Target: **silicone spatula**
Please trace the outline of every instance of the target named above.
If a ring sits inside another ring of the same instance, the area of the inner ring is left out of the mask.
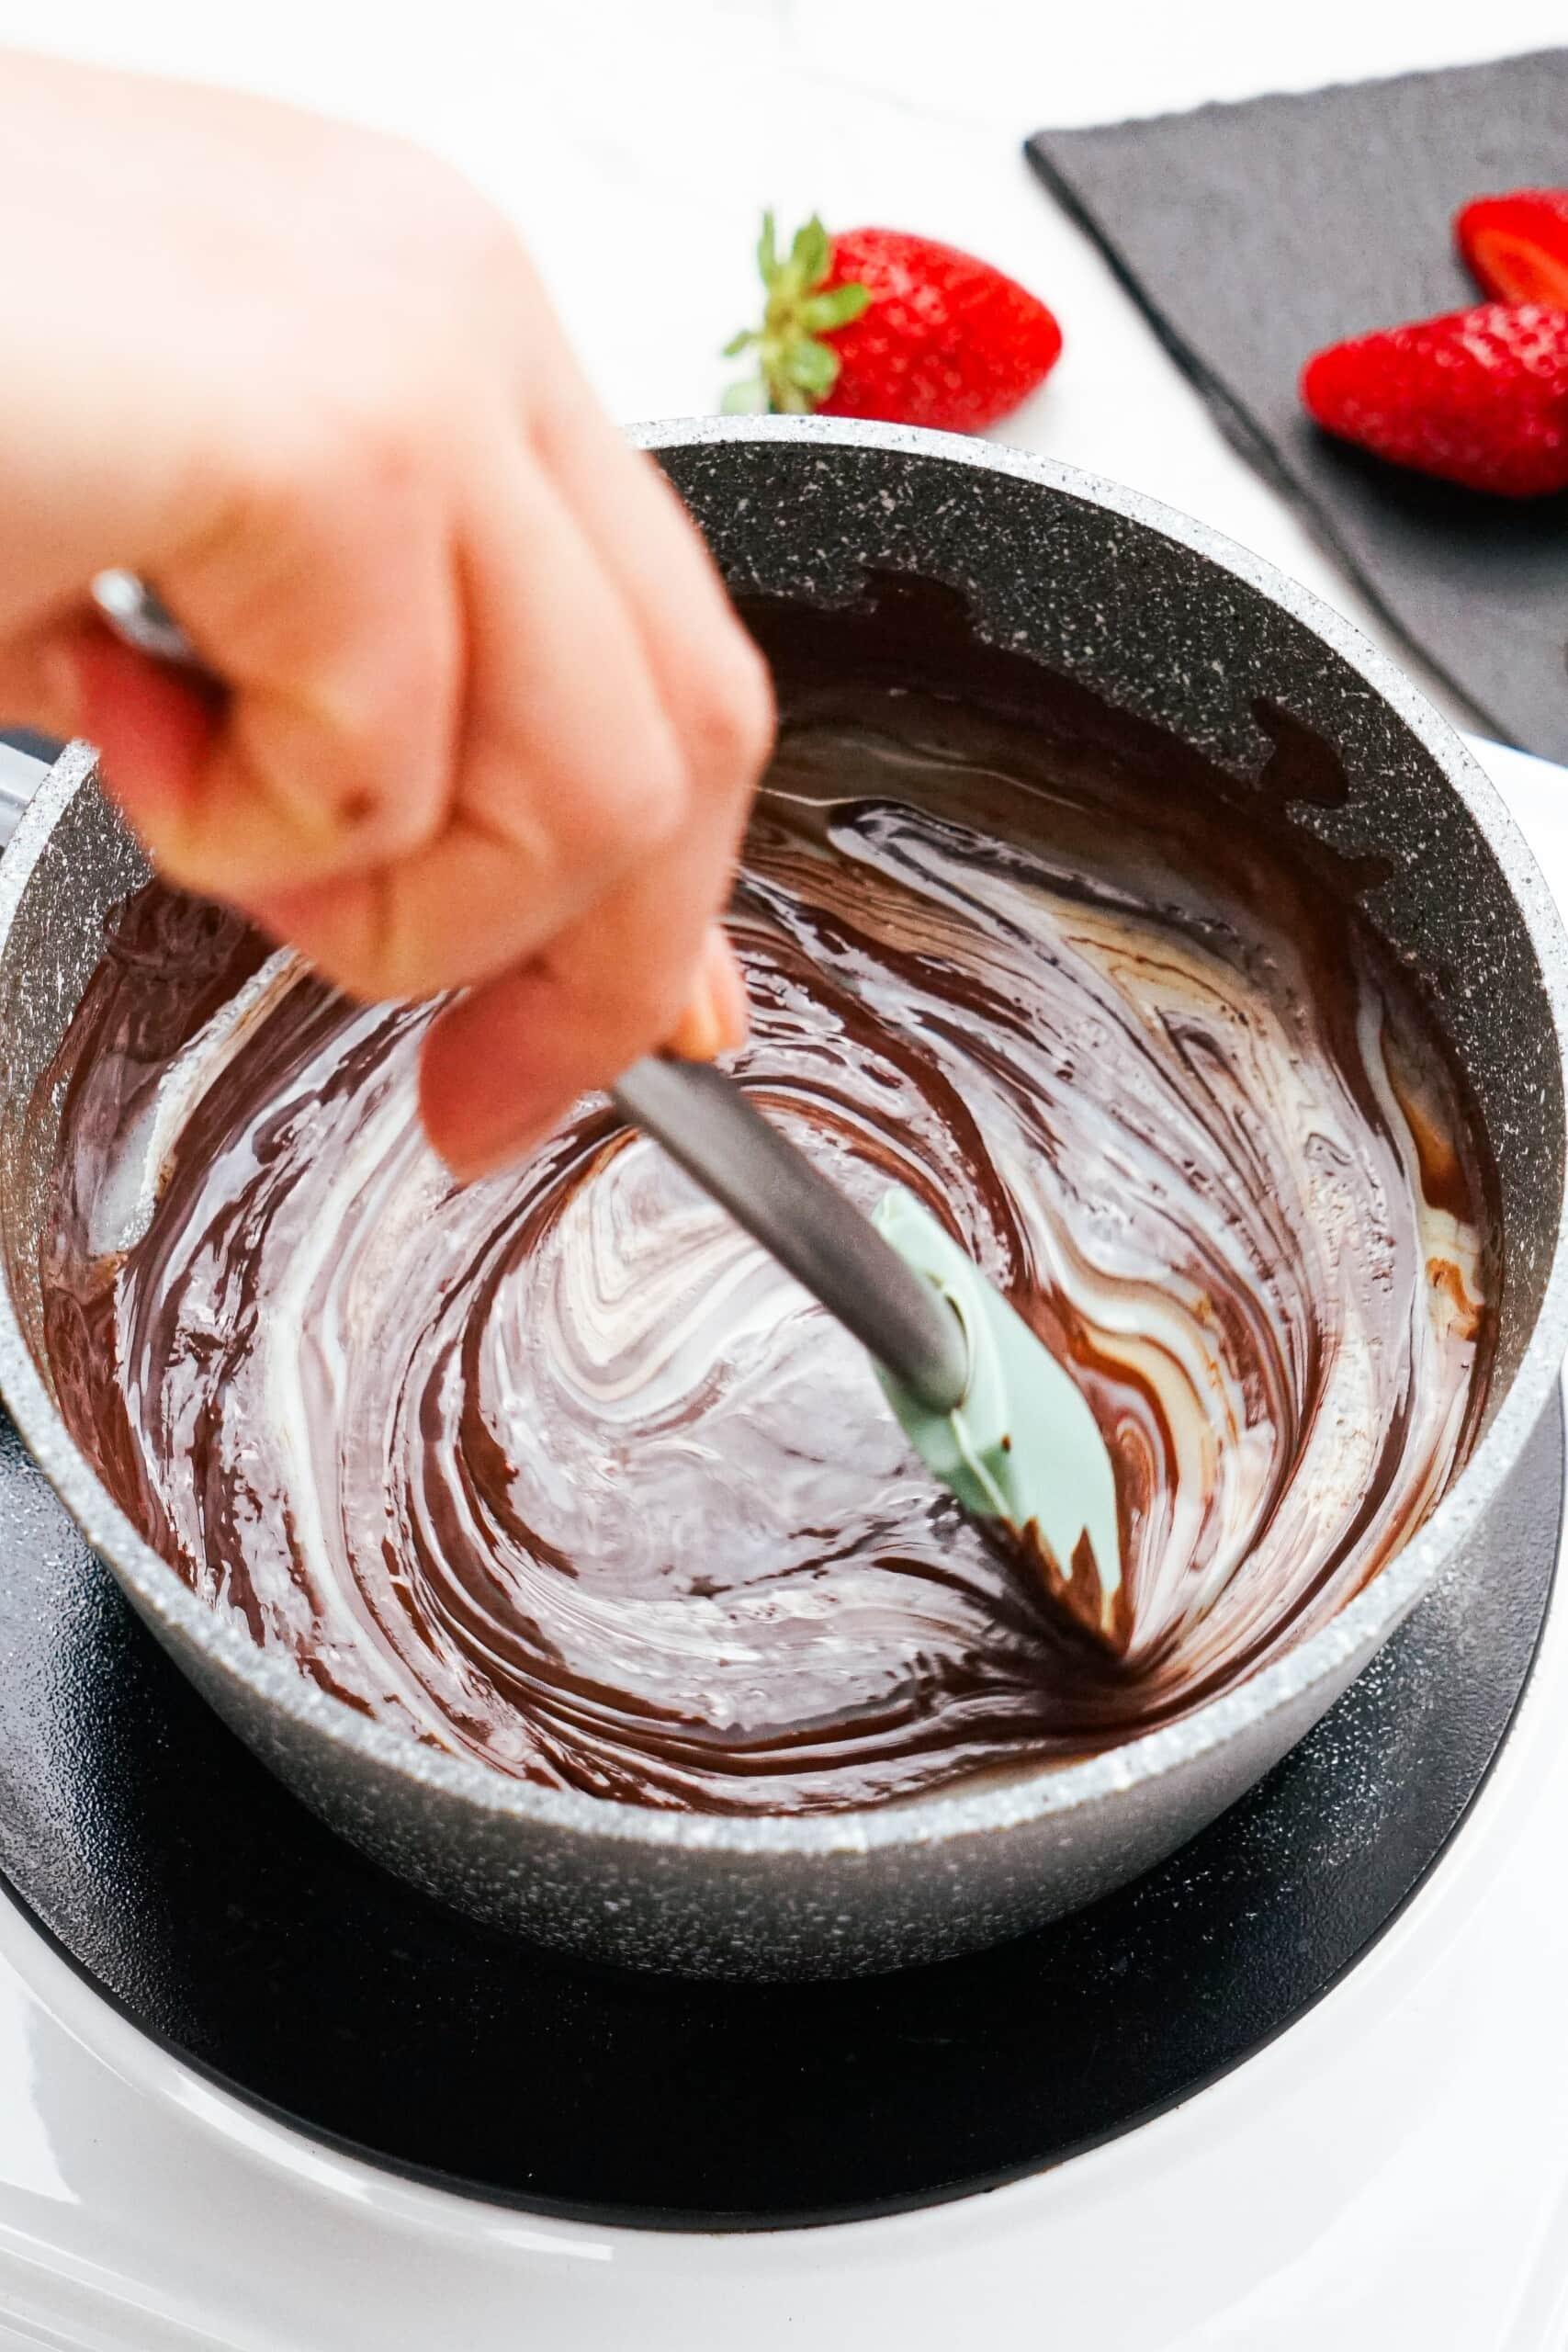
[[[626,1117],[648,1132],[868,1350],[894,1413],[928,1467],[975,1518],[1003,1529],[1043,1582],[1049,1598],[1098,1643],[1120,1655],[1130,1634],[1113,1468],[1095,1419],[1078,1386],[936,1218],[902,1187],[888,1191],[869,1219],[751,1102],[744,1090],[712,1066],[652,1057],[636,1063],[612,1091]]]

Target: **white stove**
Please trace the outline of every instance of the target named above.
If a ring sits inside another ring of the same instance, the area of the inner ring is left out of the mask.
[[[127,2025],[11,1905],[0,1899],[0,2344],[64,2352],[628,2352],[953,2350],[979,2339],[1132,2352],[1564,2352],[1568,2309],[1568,1599],[1559,1594],[1515,1730],[1457,1838],[1403,1915],[1340,1984],[1273,2043],[1187,2104],[1101,2149],[1006,2189],[889,2220],[769,2235],[681,2236],[537,2220],[409,2183],[330,2151],[213,2087]],[[1323,0],[1312,10],[1150,6],[1066,13],[1029,0],[980,0],[963,23],[933,0],[608,0],[560,12],[448,0],[435,49],[426,11],[352,11],[282,0],[259,14],[170,0],[15,0],[6,37],[112,61],[259,86],[432,141],[477,175],[528,232],[593,377],[624,417],[708,408],[722,375],[715,347],[749,309],[750,215],[769,197],[789,216],[895,218],[975,247],[1040,287],[1068,322],[1071,365],[1008,428],[1009,437],[1138,485],[1228,531],[1377,628],[1285,507],[1231,453],[1086,243],[1029,182],[1016,150],[1023,130],[1536,47],[1562,38],[1561,0],[1495,0],[1483,17],[1404,0]],[[1483,754],[1568,905],[1568,775],[1488,747]],[[680,270],[626,269],[626,220],[657,219]]]
[[[216,2088],[129,2026],[7,1902],[0,1910],[0,2344],[76,2352],[695,2352],[738,2341],[759,2352],[871,2345],[946,2352],[985,2327],[1018,2343],[1089,2341],[1098,2352],[1299,2352],[1421,2344],[1427,2352],[1562,2352],[1568,2337],[1568,1601],[1557,1600],[1514,1733],[1457,1838],[1404,1913],[1340,1984],[1270,2046],[1177,2110],[1050,2173],[989,2194],[885,2221],[750,2235],[670,2234],[534,2219],[408,2182],[327,2149]],[[1560,896],[1568,901],[1568,772],[1481,746]]]

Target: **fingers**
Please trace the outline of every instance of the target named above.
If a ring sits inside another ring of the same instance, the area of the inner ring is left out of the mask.
[[[168,730],[175,697],[89,648],[85,676],[107,781],[167,877],[252,910],[268,889],[300,889],[416,850],[438,833],[448,806],[460,683],[461,635],[446,508],[434,482],[346,431],[339,447],[321,432],[313,450],[276,452],[232,500],[222,522],[194,548],[175,551],[159,569],[157,587],[230,694],[205,730]]]
[[[166,779],[193,776],[210,749],[218,723],[211,695],[192,687],[180,674],[130,649],[94,616],[84,615],[12,642],[0,652],[0,724],[14,723],[62,738],[84,735],[101,748],[111,744],[117,774],[144,779],[147,793],[166,788]]]
[[[692,825],[715,916],[728,900],[739,841],[773,741],[775,715],[767,665],[736,615],[708,551],[671,486],[651,459],[630,447],[599,409],[568,355],[551,379],[550,392],[532,427],[534,445],[632,613],[687,760],[693,788]],[[711,927],[683,1012],[664,1046],[689,1058],[706,1058],[742,1041],[746,1025],[745,996],[738,967],[719,928]]]
[[[469,1177],[514,1157],[561,1120],[582,1091],[607,1086],[634,1060],[681,1033],[693,1050],[713,1052],[742,1027],[738,979],[725,980],[725,961],[715,961],[704,975],[708,1001],[688,1005],[695,968],[708,937],[713,910],[728,893],[735,847],[730,827],[690,824],[622,884],[552,940],[543,954],[471,993],[444,1012],[427,1035],[422,1066],[421,1109],[433,1143],[455,1171]]]
[[[686,1060],[711,1061],[725,1053],[738,1051],[746,1042],[750,1025],[750,1010],[742,970],[722,925],[716,923],[709,928],[692,989],[676,1026],[664,1042],[665,1051]]]
[[[412,853],[326,885],[256,893],[251,910],[267,929],[292,941],[338,983],[364,997],[420,993],[491,978],[532,958],[686,827],[691,807],[686,763],[623,601],[550,485],[513,450],[502,481],[491,481],[460,540],[468,691],[456,752],[452,809],[441,835]],[[600,944],[612,963],[621,950],[613,934]]]
[[[434,1142],[456,1170],[470,1175],[515,1155],[558,1121],[586,1089],[608,1085],[631,1060],[668,1041],[693,1056],[708,1056],[744,1035],[744,997],[728,946],[713,945],[712,923],[728,898],[740,831],[772,735],[772,701],[760,659],[739,626],[694,529],[649,468],[585,410],[582,431],[564,425],[539,439],[540,456],[631,616],[682,761],[687,799],[682,824],[662,842],[649,842],[624,882],[593,903],[536,956],[446,1012],[426,1039],[421,1107]]]
[[[25,729],[63,739],[84,731],[82,684],[76,662],[81,637],[91,633],[89,623],[73,621],[62,624],[46,623],[0,639],[0,726]]]
[[[99,743],[107,780],[168,878],[238,904],[354,994],[377,998],[473,985],[431,1033],[423,1102],[438,1147],[465,1172],[505,1159],[642,1053],[666,1042],[691,1057],[711,1056],[744,1036],[744,990],[714,919],[726,903],[744,815],[772,735],[766,677],[692,527],[655,472],[587,408],[462,471],[445,512],[398,469],[355,463],[239,500],[222,526],[159,570],[159,589],[231,690],[220,701],[127,649],[94,621],[72,622],[10,653],[17,691],[36,723],[47,672],[60,721]]]
[[[66,731],[85,735],[98,748],[106,782],[125,801],[133,800],[145,808],[191,790],[211,754],[221,718],[212,695],[195,686],[185,675],[130,649],[97,621],[87,619],[58,633],[53,644],[57,673],[67,683],[71,716]]]
[[[707,942],[772,724],[765,681],[694,535],[647,463],[626,450],[583,388],[509,229],[448,174],[389,142],[240,101],[30,69],[23,112],[44,122],[37,152],[71,155],[39,238],[12,240],[29,307],[48,323],[43,366],[16,371],[4,391],[8,479],[0,518],[0,707],[19,720],[95,739],[108,784],[168,879],[231,901],[305,950],[331,978],[367,997],[475,985],[432,1044],[456,1133],[483,1113],[492,1150],[665,1036],[697,1053],[737,1033],[740,1007],[726,951]],[[94,572],[114,563],[145,571],[228,691],[217,699],[147,664],[83,617]],[[486,1078],[486,1003],[502,1021],[496,1082]]]
[[[609,1088],[627,1067],[665,1037],[687,1058],[710,1059],[744,1044],[748,1021],[744,984],[724,933],[714,925],[701,953],[695,984],[685,955],[671,958],[662,1012],[649,1016],[649,998],[658,1005],[658,976],[642,967],[620,984],[609,980],[593,948],[580,957],[573,949],[491,983],[443,1012],[427,1036],[421,1069],[420,1102],[423,1123],[435,1148],[455,1174],[466,1182],[515,1158],[549,1132],[585,1091]],[[690,996],[683,1015],[670,1011],[682,990]]]
[[[687,763],[700,821],[725,822],[738,834],[772,745],[774,718],[771,684],[763,659],[738,618],[706,548],[674,492],[650,459],[629,446],[583,390],[577,398],[575,369],[567,374],[533,429],[539,456],[633,617]]]

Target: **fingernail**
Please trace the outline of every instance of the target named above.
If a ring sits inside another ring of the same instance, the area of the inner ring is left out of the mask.
[[[722,1034],[718,1052],[738,1052],[747,1042],[750,1033],[750,1005],[741,966],[727,935],[716,927],[711,936],[708,967],[716,1015]]]
[[[712,1061],[723,1048],[724,1034],[712,981],[705,971],[684,1009],[669,1041],[668,1050],[680,1058],[696,1061]]]
[[[749,1006],[743,980],[726,934],[716,925],[709,931],[694,989],[668,1044],[668,1050],[684,1059],[709,1061],[743,1045],[749,1033]]]

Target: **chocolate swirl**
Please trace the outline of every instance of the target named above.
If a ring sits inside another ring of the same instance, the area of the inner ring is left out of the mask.
[[[513,1774],[657,1805],[729,1811],[826,1809],[897,1798],[969,1775],[1078,1756],[1179,1714],[1325,1621],[1419,1523],[1461,1461],[1482,1390],[1491,1277],[1483,1170],[1452,1076],[1420,1004],[1337,886],[1265,813],[1192,783],[1152,793],[1135,761],[918,695],[870,684],[799,697],[752,830],[734,913],[756,1020],[739,1073],[770,1112],[864,1203],[897,1180],[934,1206],[1080,1380],[1115,1455],[1135,1632],[1122,1668],[1077,1647],[1018,1565],[999,1556],[912,1461],[857,1348],[649,1145],[592,1100],[520,1168],[464,1190],[451,1184],[417,1129],[413,1076],[428,1008],[355,1009],[265,951],[233,921],[153,887],[126,909],[62,1057],[71,1083],[44,1266],[52,1366],[71,1426],[130,1514],[191,1586],[350,1704]],[[124,1190],[123,1139],[181,1052],[200,1067],[147,1236],[124,1257],[104,1256],[105,1216]],[[249,981],[246,1020],[226,1039],[205,1023]]]

